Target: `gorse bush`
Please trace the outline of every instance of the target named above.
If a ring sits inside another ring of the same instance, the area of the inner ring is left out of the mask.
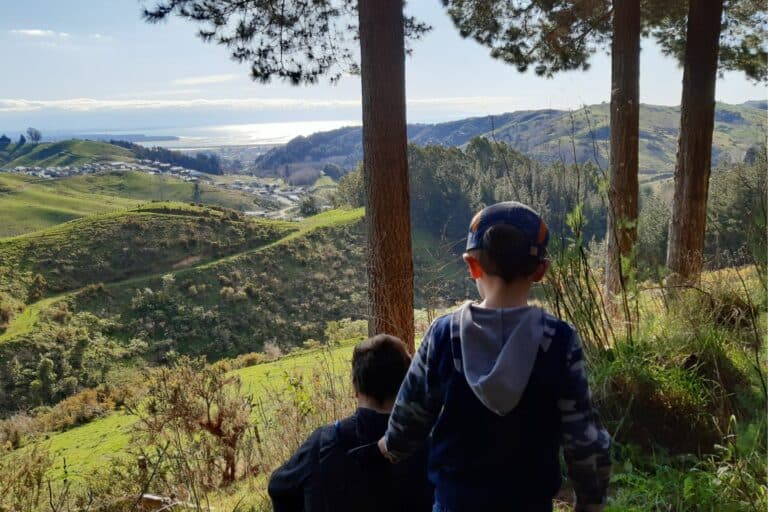
[[[257,435],[251,422],[252,399],[242,391],[239,377],[227,375],[224,368],[206,365],[204,360],[182,357],[170,367],[154,370],[147,375],[147,394],[130,409],[140,418],[135,427],[136,446],[163,449],[167,457],[163,464],[178,465],[168,469],[168,474],[181,481],[177,483],[208,490],[232,483],[237,479],[257,472],[253,448]]]

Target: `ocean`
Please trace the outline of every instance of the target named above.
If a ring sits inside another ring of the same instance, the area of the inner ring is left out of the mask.
[[[345,120],[335,121],[317,121],[246,124],[217,125],[188,127],[141,129],[99,132],[117,138],[121,135],[132,134],[140,134],[151,137],[175,136],[178,140],[158,140],[138,141],[138,143],[149,146],[159,146],[174,149],[201,149],[224,146],[245,146],[282,144],[299,135],[306,136],[316,132],[331,130],[347,126],[359,126],[361,121]]]

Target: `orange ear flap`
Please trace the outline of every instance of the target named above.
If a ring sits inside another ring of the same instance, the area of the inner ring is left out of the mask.
[[[484,273],[479,261],[475,257],[465,254],[463,258],[467,265],[472,279],[478,279],[482,277]]]

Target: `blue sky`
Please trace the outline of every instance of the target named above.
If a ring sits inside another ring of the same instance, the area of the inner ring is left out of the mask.
[[[264,85],[249,81],[248,67],[231,61],[225,48],[201,42],[195,35],[196,25],[177,19],[161,25],[148,25],[140,19],[140,0],[4,0],[0,25],[0,45],[3,55],[3,77],[0,83],[0,130],[20,130],[32,124],[45,131],[86,130],[134,130],[211,124],[258,123],[321,120],[360,120],[359,78],[346,76],[336,87],[325,83],[309,87],[296,87],[280,82]],[[410,122],[430,122],[518,110],[548,108],[570,108],[610,100],[610,58],[604,54],[596,55],[590,72],[569,72],[548,80],[530,73],[520,74],[513,68],[490,58],[486,49],[471,41],[461,39],[437,0],[410,0],[407,11],[432,25],[435,30],[413,45],[414,52],[407,64],[408,117]],[[652,41],[643,42],[641,102],[674,106],[679,103],[682,71],[673,60],[662,56]],[[733,103],[766,97],[765,87],[753,85],[737,73],[728,73],[717,82],[717,100]]]

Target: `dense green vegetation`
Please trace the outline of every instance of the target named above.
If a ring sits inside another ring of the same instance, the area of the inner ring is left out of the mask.
[[[585,337],[595,398],[615,439],[615,465],[608,511],[643,511],[760,510],[767,502],[764,488],[765,418],[764,372],[766,353],[755,344],[761,342],[754,332],[755,314],[766,314],[766,302],[758,303],[763,290],[754,271],[729,271],[707,275],[701,289],[673,299],[648,290],[640,299],[643,322],[631,337],[617,326],[608,351],[594,343],[602,340]],[[348,378],[351,343],[365,334],[364,322],[333,322],[327,328],[330,349],[313,349],[268,362],[254,354],[214,365],[239,381],[239,391],[259,405],[249,415],[258,432],[258,448],[242,452],[255,475],[220,490],[209,488],[198,474],[173,468],[174,457],[185,454],[201,472],[206,461],[192,456],[194,446],[173,444],[167,459],[146,443],[146,412],[133,406],[110,413],[87,424],[51,435],[44,445],[50,455],[42,467],[57,486],[66,475],[73,496],[93,492],[106,502],[137,492],[144,480],[135,471],[139,455],[164,468],[149,488],[169,495],[169,489],[203,493],[213,505],[228,510],[238,503],[248,510],[269,510],[265,478],[313,428],[344,415],[351,406]],[[7,455],[7,462],[30,456],[31,445]],[[571,317],[583,332],[590,332],[585,323],[597,318]],[[550,292],[562,286],[555,275],[546,285]],[[178,360],[170,366],[188,373],[188,362]],[[421,331],[426,326],[422,312],[417,317]],[[3,424],[4,430],[23,424]],[[205,372],[194,378],[205,379]]]
[[[0,335],[0,351],[5,365],[3,407],[25,403],[48,403],[63,398],[81,387],[106,382],[106,370],[116,361],[141,355],[140,347],[148,348],[147,342],[120,330],[124,325],[112,315],[120,309],[127,313],[141,307],[132,305],[136,291],[142,296],[154,294],[149,287],[169,280],[160,277],[160,273],[198,266],[226,261],[226,255],[264,246],[290,233],[295,227],[279,222],[253,221],[234,211],[167,203],[153,203],[137,210],[88,218],[35,234],[7,239],[0,244],[3,265],[0,271],[0,305],[5,333]],[[55,360],[50,388],[39,393],[29,387],[29,383],[39,379],[39,357]],[[188,318],[173,316],[180,329],[192,328],[182,324],[197,314],[196,310],[186,308]],[[89,357],[99,355],[101,370],[87,369]],[[206,344],[202,333],[193,340],[181,339],[179,345]],[[137,319],[131,316],[134,327],[144,329]],[[158,354],[176,347],[174,341]],[[164,296],[159,289],[157,300]],[[90,303],[90,308],[78,306]],[[158,346],[151,350],[157,355]]]
[[[410,146],[411,208],[414,227],[439,239],[441,245],[458,257],[466,232],[466,220],[485,205],[514,198],[532,206],[547,220],[551,232],[557,234],[551,242],[553,253],[574,239],[573,221],[577,221],[580,239],[595,249],[595,261],[601,258],[607,225],[607,207],[604,195],[607,183],[603,170],[596,165],[542,165],[513,150],[505,144],[477,138],[470,141],[463,149],[440,146]],[[709,219],[705,259],[709,268],[758,263],[764,269],[767,252],[765,230],[768,208],[764,200],[768,187],[764,150],[758,149],[747,162],[719,166],[713,173],[708,211]],[[670,219],[671,182],[666,181],[642,187],[637,256],[641,279],[659,279],[665,276],[663,268]],[[362,206],[364,202],[362,177],[359,169],[344,176],[339,182],[335,200],[340,205]]]
[[[464,146],[475,137],[480,136],[508,144],[514,149],[547,164],[560,161],[585,163],[592,162],[607,168],[609,129],[609,106],[605,103],[586,107],[573,112],[553,110],[521,111],[495,116],[472,118],[431,125],[409,125],[408,132],[409,140],[418,145]],[[334,163],[351,170],[362,157],[361,131],[359,127],[350,127],[297,138],[260,156],[255,162],[258,172],[267,174],[280,172],[287,164],[312,165],[322,169],[324,163]],[[671,177],[673,171],[679,131],[680,108],[642,104],[640,114],[640,137],[639,160],[641,180],[649,181]],[[762,104],[747,103],[739,105],[717,104],[713,144],[714,163],[740,162],[750,147],[763,143],[767,127],[765,112]]]

